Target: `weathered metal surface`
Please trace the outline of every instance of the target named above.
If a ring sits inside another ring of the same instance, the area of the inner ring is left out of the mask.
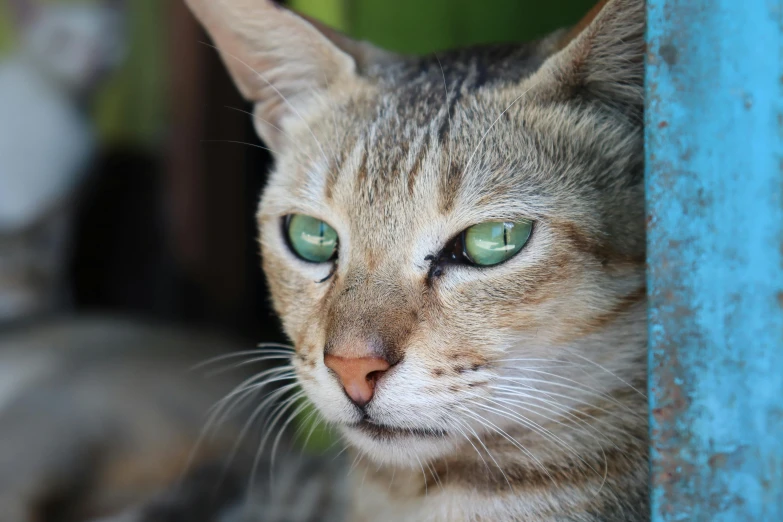
[[[653,520],[698,522],[755,521],[783,522],[783,0],[648,0],[647,131],[648,252],[650,309],[650,372]]]

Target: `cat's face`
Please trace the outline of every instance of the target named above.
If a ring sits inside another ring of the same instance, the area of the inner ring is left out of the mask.
[[[600,400],[644,378],[644,251],[639,62],[615,79],[581,77],[574,84],[573,53],[584,61],[582,74],[600,76],[617,63],[591,64],[591,52],[606,60],[604,50],[586,46],[615,45],[622,61],[639,59],[640,29],[630,23],[625,44],[603,38],[600,18],[562,52],[557,38],[520,48],[445,54],[437,58],[403,60],[339,39],[340,50],[300,18],[260,2],[244,33],[226,39],[215,17],[239,15],[241,2],[225,1],[216,11],[204,2],[191,2],[212,32],[245,95],[257,101],[258,129],[276,153],[276,164],[258,212],[264,266],[276,308],[297,351],[293,363],[301,385],[326,419],[340,427],[347,439],[376,460],[410,465],[455,451],[483,435],[536,427],[598,405]],[[229,46],[258,31],[275,32],[254,47],[258,61]],[[615,8],[639,17],[639,2],[615,1]],[[279,26],[302,33],[281,42]],[[621,87],[611,94],[609,82]]]
[[[28,0],[12,0],[19,14],[17,18],[21,21],[22,41],[26,51],[48,74],[71,90],[78,92],[91,87],[118,64],[124,53],[124,29],[122,21],[122,11],[116,2],[63,4],[59,3],[44,4]]]

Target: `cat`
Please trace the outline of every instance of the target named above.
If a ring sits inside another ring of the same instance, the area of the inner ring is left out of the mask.
[[[19,36],[18,49],[0,62],[0,322],[47,312],[62,304],[64,268],[67,264],[69,227],[75,191],[87,168],[95,146],[94,132],[85,112],[85,106],[97,87],[122,61],[125,45],[121,2],[114,0],[96,4],[42,3],[32,0],[11,0],[8,5]]]
[[[257,211],[263,262],[275,308],[297,352],[291,359],[298,381],[325,421],[337,428],[356,454],[353,521],[648,521],[647,483],[645,230],[643,180],[644,0],[604,0],[576,27],[528,44],[481,47],[416,57],[400,56],[353,40],[267,0],[186,0],[213,40],[242,95],[253,104],[257,131],[277,161]]]

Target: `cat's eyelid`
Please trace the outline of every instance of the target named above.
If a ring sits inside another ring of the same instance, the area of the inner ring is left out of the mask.
[[[471,227],[487,223],[521,223],[525,222],[533,224],[538,220],[525,216],[505,216],[503,217],[497,217],[489,219],[486,219],[472,223],[462,229],[463,231]]]
[[[478,224],[490,222],[517,222],[524,221],[535,222],[546,219],[541,213],[527,210],[513,210],[505,211],[494,209],[488,209],[485,211],[479,211],[467,213],[452,221],[449,225],[449,230],[453,230],[461,231]]]
[[[280,219],[290,215],[300,214],[309,216],[326,222],[333,226],[339,223],[338,216],[327,207],[318,205],[303,205],[291,204],[284,207],[279,207],[275,209],[273,215]]]

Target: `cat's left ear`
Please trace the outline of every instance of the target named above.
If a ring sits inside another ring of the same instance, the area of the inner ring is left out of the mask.
[[[560,39],[557,46],[558,50],[545,62],[534,76],[536,83],[532,88],[539,98],[572,99],[580,96],[595,100],[635,118],[642,114],[644,101],[645,0],[602,0],[588,13],[584,19]]]
[[[327,89],[356,77],[367,64],[382,58],[384,53],[363,42],[356,42],[318,23],[291,12],[270,0],[186,0],[191,9],[208,31],[242,95],[256,104],[257,129],[262,139],[276,150],[285,146],[286,127],[302,116],[309,106],[322,100]]]

